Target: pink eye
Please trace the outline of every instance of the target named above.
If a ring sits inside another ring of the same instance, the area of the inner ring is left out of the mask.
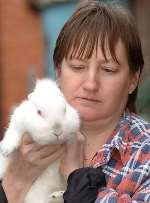
[[[42,115],[42,114],[41,110],[37,110],[37,112],[41,117]]]

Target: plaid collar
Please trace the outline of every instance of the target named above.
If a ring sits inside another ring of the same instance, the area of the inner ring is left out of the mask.
[[[111,157],[112,153],[112,152],[115,148],[120,154],[120,158],[121,157],[123,153],[126,149],[128,143],[130,143],[130,134],[131,118],[131,114],[129,111],[125,111],[121,117],[118,123],[118,124],[107,141],[103,146],[95,155],[92,160],[90,164],[93,167],[98,167],[98,166],[107,164]]]

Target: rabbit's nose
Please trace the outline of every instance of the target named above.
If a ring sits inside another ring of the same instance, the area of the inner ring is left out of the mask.
[[[56,132],[61,130],[61,124],[59,123],[55,123],[53,126],[53,128],[55,131]]]
[[[54,132],[54,134],[58,139],[61,135],[62,133],[62,130],[56,130],[58,131]]]

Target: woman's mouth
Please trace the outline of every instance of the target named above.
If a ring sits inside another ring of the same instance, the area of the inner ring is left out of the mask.
[[[94,98],[88,97],[76,97],[80,100],[89,102],[98,103],[101,101]]]

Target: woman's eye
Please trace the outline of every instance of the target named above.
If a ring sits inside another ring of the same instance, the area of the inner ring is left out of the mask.
[[[116,71],[117,70],[110,67],[103,67],[102,70],[108,73],[115,73]]]
[[[75,70],[81,70],[85,69],[85,66],[75,65],[71,65],[71,68]]]

